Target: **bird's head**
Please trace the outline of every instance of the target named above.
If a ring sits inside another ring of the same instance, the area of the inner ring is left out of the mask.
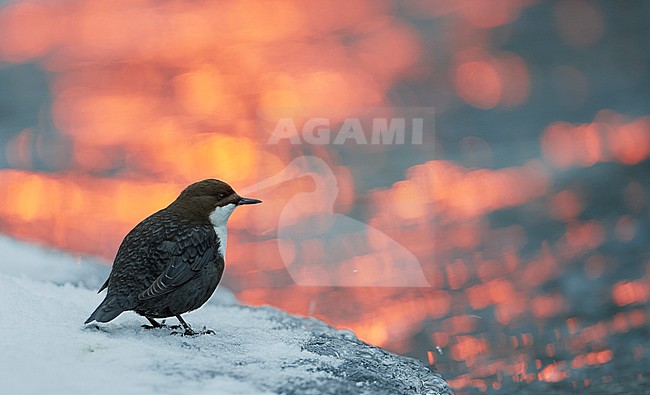
[[[241,197],[227,183],[214,179],[208,179],[191,184],[185,188],[174,202],[169,207],[183,212],[191,218],[203,222],[207,219],[211,222],[213,226],[221,226],[225,225],[228,219],[236,207],[241,205],[261,203],[261,200]]]

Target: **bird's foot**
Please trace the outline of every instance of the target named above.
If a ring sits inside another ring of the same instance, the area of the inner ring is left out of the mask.
[[[190,336],[194,336],[198,334],[199,333],[197,333],[191,329],[186,329],[183,331],[173,331],[170,333],[171,335]]]
[[[204,325],[203,330],[199,331],[193,330],[189,324],[182,318],[180,314],[175,316],[184,329],[184,332],[172,332],[172,334],[176,334],[184,336],[193,336],[207,334],[213,334],[215,333],[212,329],[207,329]],[[180,329],[180,327],[177,328]]]
[[[191,336],[205,335],[209,334],[211,335],[216,333],[212,330],[204,326],[202,330],[196,331],[190,328],[185,328],[185,330],[181,332],[182,331],[177,331],[171,332],[172,335]]]

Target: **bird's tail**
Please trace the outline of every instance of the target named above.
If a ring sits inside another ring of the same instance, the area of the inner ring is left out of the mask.
[[[85,322],[85,325],[93,321],[102,322],[106,322],[110,321],[115,318],[125,310],[119,306],[115,297],[106,295],[108,296],[104,300],[96,309]]]

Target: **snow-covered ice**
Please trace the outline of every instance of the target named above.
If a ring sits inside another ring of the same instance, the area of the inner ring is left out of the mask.
[[[124,313],[110,323],[84,326],[83,322],[104,297],[95,292],[108,275],[109,267],[87,259],[77,260],[67,255],[42,250],[0,236],[0,381],[3,393],[12,394],[232,394],[445,394],[449,389],[439,374],[431,372],[414,359],[399,356],[361,342],[349,332],[336,330],[317,320],[295,317],[269,307],[255,308],[239,305],[231,293],[221,288],[205,306],[183,317],[195,328],[209,327],[215,334],[190,337],[172,335],[170,329],[144,329],[145,319],[131,312]],[[177,324],[173,318],[167,322]]]

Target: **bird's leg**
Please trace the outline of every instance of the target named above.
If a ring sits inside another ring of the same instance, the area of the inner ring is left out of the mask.
[[[149,317],[145,317],[152,325],[155,328],[159,328],[163,326],[163,325],[159,323],[155,320],[154,319]]]
[[[179,321],[185,330],[184,335],[190,336],[194,335],[198,334],[197,333],[193,331],[191,327],[188,323],[184,321],[180,314],[178,315],[176,315],[176,317]]]
[[[151,324],[152,325],[142,325],[143,328],[148,329],[161,328],[165,325],[159,323],[155,320],[149,317],[145,317]]]

